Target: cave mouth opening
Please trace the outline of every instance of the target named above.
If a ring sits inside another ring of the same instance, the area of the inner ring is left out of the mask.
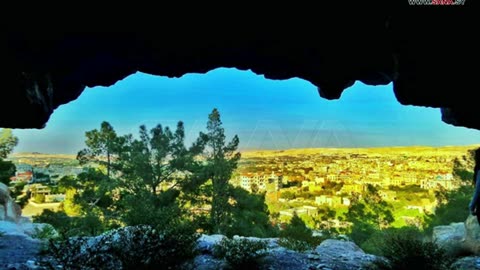
[[[451,126],[440,121],[440,109],[401,105],[396,99],[391,84],[382,86],[370,86],[357,82],[345,91],[340,100],[327,100],[319,97],[316,86],[302,79],[271,80],[250,71],[243,71],[232,68],[217,68],[204,74],[190,73],[178,78],[170,78],[137,72],[111,86],[87,88],[78,99],[57,108],[44,129],[17,129],[13,131],[21,140],[15,152],[69,153],[73,154],[84,147],[84,135],[86,131],[97,128],[102,121],[107,121],[121,134],[136,134],[140,125],[151,127],[160,124],[174,128],[178,120],[185,122],[186,142],[190,143],[200,130],[204,130],[209,112],[215,107],[219,110],[228,136],[239,135],[241,150],[261,149],[384,147],[418,145],[433,146],[478,144],[478,130]]]

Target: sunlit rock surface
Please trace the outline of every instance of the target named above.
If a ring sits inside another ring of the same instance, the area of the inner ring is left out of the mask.
[[[10,189],[4,184],[0,182],[0,221],[7,221],[16,222],[20,221],[21,213],[21,209],[18,204],[16,204],[13,200],[10,195]]]
[[[465,227],[465,223],[462,222],[458,223],[452,223],[449,225],[438,226],[434,227],[433,231],[432,240],[441,247],[448,251],[448,252],[453,253],[457,250],[463,249],[466,231]]]

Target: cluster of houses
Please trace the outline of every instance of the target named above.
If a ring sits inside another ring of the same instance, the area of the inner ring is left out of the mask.
[[[232,181],[234,185],[240,186],[240,187],[251,192],[256,190],[261,192],[265,191],[268,193],[278,192],[282,188],[283,179],[282,175],[277,173],[271,172],[270,174],[256,173],[245,173],[238,176],[236,180]]]
[[[12,184],[25,183],[24,192],[23,196],[28,196],[29,199],[34,198],[38,195],[43,195],[46,203],[51,202],[62,202],[65,198],[65,194],[53,194],[49,184],[54,184],[64,176],[73,175],[77,175],[85,169],[79,166],[75,167],[63,166],[59,164],[55,164],[44,167],[38,167],[23,163],[19,163],[14,165],[16,166],[16,174],[10,178]]]
[[[294,213],[314,216],[319,207],[328,206],[332,208],[347,207],[351,204],[351,197],[352,193],[363,194],[368,184],[376,186],[383,200],[393,202],[397,201],[397,193],[393,187],[417,186],[427,192],[441,189],[452,190],[459,187],[460,182],[455,180],[452,174],[453,161],[458,153],[434,154],[415,154],[411,156],[407,153],[399,154],[375,154],[315,155],[265,156],[261,158],[256,157],[254,161],[245,162],[245,167],[239,167],[239,174],[230,182],[252,192],[265,192],[267,197],[273,198],[284,203],[285,208],[279,211],[280,217],[291,217]],[[417,211],[421,213],[434,211],[435,203],[424,198],[420,205],[408,204],[405,209]],[[287,191],[299,194],[307,192],[316,195],[307,199],[298,198],[290,199],[282,198],[281,194]],[[340,188],[333,193],[325,192],[325,186],[330,183],[341,183]]]

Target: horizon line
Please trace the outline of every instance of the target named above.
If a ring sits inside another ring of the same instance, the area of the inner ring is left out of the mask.
[[[238,149],[237,152],[247,152],[270,151],[282,151],[295,150],[299,150],[306,149],[304,150],[325,149],[333,150],[340,149],[338,150],[357,149],[374,149],[397,148],[436,148],[459,147],[463,147],[468,148],[470,147],[475,148],[480,147],[480,142],[479,144],[457,145],[444,145],[440,146],[422,145],[403,145],[381,146],[374,146],[352,147],[310,147],[288,148],[263,148],[253,149],[255,148],[249,149]],[[62,153],[42,152],[34,151],[28,152],[22,151],[24,152],[17,152],[13,151],[10,155],[32,154],[49,155],[77,155],[77,153]]]

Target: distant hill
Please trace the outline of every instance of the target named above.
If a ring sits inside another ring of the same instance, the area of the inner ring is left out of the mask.
[[[306,155],[332,153],[375,153],[386,154],[390,153],[395,154],[399,154],[402,152],[415,153],[422,154],[420,153],[443,152],[454,152],[463,153],[471,149],[479,148],[480,144],[475,145],[459,146],[442,146],[438,147],[424,146],[403,146],[381,147],[357,148],[298,148],[274,150],[248,150],[240,151],[243,157],[273,156],[292,155]],[[33,159],[69,159],[76,160],[76,155],[70,154],[49,154],[34,152],[24,152],[20,153],[10,154],[9,159],[19,159],[24,158]]]
[[[10,159],[28,158],[32,158],[55,159],[76,159],[76,155],[68,154],[49,154],[34,152],[23,152],[19,153],[14,153],[9,156]]]
[[[479,145],[455,146],[442,146],[438,147],[424,146],[403,146],[381,147],[359,148],[299,148],[280,150],[253,150],[241,151],[242,157],[248,158],[248,157],[271,156],[300,155],[330,154],[335,153],[358,153],[399,154],[403,152],[407,152],[410,154],[431,154],[432,152],[443,153],[447,152],[451,153],[455,152],[460,154],[466,152],[471,149],[475,149],[480,147],[480,143]]]
[[[37,166],[42,167],[49,165],[75,166],[77,166],[80,164],[76,159],[76,155],[66,154],[48,154],[31,152],[25,153],[16,153],[12,154],[7,158],[15,164],[29,164],[33,166]]]

